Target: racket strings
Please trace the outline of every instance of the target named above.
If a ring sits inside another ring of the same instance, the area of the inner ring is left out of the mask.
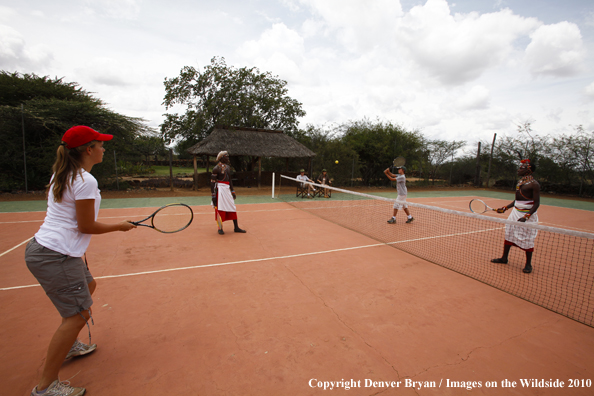
[[[487,205],[482,201],[480,200],[475,199],[470,202],[470,210],[475,213],[483,213],[487,211],[488,209]]]
[[[156,213],[152,220],[152,225],[156,230],[167,233],[179,231],[189,226],[193,218],[192,210],[188,207],[183,205],[172,205],[164,208]]]
[[[399,167],[404,165],[406,162],[405,158],[403,157],[396,157],[398,158],[394,159],[393,164],[395,167]]]

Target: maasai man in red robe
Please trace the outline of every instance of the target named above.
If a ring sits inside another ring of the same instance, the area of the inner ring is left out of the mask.
[[[221,151],[217,157],[218,164],[213,169],[211,177],[211,182],[212,204],[215,210],[215,216],[218,226],[218,233],[224,235],[223,226],[223,222],[229,220],[233,220],[234,226],[234,232],[241,233],[246,233],[246,231],[239,228],[237,220],[236,207],[234,201],[236,198],[231,178],[231,170],[229,157],[227,151]]]
[[[538,223],[538,217],[536,213],[540,203],[540,184],[533,178],[532,174],[536,168],[534,164],[528,159],[521,160],[521,165],[518,170],[518,174],[521,178],[516,187],[516,191],[515,200],[506,206],[497,209],[497,213],[503,213],[512,207],[513,209],[508,218],[510,220],[526,223]],[[526,261],[523,273],[531,273],[533,269],[531,263],[532,256],[534,249],[534,242],[537,235],[537,230],[525,227],[512,225],[506,225],[505,230],[505,236],[503,256],[501,258],[491,259],[493,263],[507,264],[509,252],[512,246],[516,246],[525,251],[526,255]]]

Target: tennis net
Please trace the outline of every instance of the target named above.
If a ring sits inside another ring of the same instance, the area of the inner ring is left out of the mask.
[[[593,264],[594,234],[532,224],[521,223],[504,219],[407,202],[415,220],[410,224],[404,224],[406,216],[401,214],[396,225],[387,224],[387,220],[392,216],[394,199],[314,184],[318,197],[310,199],[299,197],[297,187],[299,183],[296,179],[282,175],[278,193],[278,198],[300,209],[433,263],[465,275],[587,325],[594,327],[594,269]],[[512,246],[507,265],[491,263],[491,259],[502,256],[506,225],[520,227],[537,231],[532,261],[533,271],[530,275],[522,272],[525,262],[525,252]],[[321,189],[326,189],[331,195],[331,199],[325,199]]]

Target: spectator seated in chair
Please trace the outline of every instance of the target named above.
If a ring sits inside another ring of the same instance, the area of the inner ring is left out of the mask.
[[[326,185],[330,186],[331,185],[331,181],[327,173],[327,169],[323,169],[321,174],[319,175],[317,179],[317,183],[322,185]],[[321,197],[323,193],[324,198],[330,198],[331,194],[331,190],[326,188],[322,188],[324,189],[320,189],[319,194]]]
[[[297,196],[305,197],[305,191],[307,191],[307,198],[313,198],[313,195],[316,190],[311,183],[311,179],[305,174],[305,169],[300,169],[300,174],[295,178],[300,181],[297,187]]]

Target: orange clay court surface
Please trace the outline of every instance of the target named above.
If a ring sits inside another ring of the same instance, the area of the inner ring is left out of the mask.
[[[60,378],[87,389],[87,395],[464,395],[594,395],[594,329],[457,273],[425,261],[280,202],[238,205],[239,224],[248,234],[233,234],[231,222],[225,223],[226,235],[218,236],[212,208],[194,205],[195,221],[185,232],[167,235],[143,227],[129,232],[94,236],[87,253],[90,268],[99,285],[94,296],[92,341],[99,346],[94,353],[64,363]],[[59,315],[27,269],[23,259],[25,245],[9,250],[31,237],[39,228],[45,212],[0,213],[0,395],[28,395],[39,379],[50,338],[60,322]],[[594,233],[594,212],[542,205],[538,212],[542,224]],[[98,221],[138,220],[153,212],[154,208],[101,209]],[[470,197],[416,198],[409,201],[466,211]],[[522,387],[521,379],[551,382],[565,387]],[[502,206],[510,200],[484,199],[492,207]],[[81,340],[88,342],[86,328],[81,331]],[[409,225],[395,225],[420,227],[421,220]],[[386,220],[392,211],[387,205]]]

